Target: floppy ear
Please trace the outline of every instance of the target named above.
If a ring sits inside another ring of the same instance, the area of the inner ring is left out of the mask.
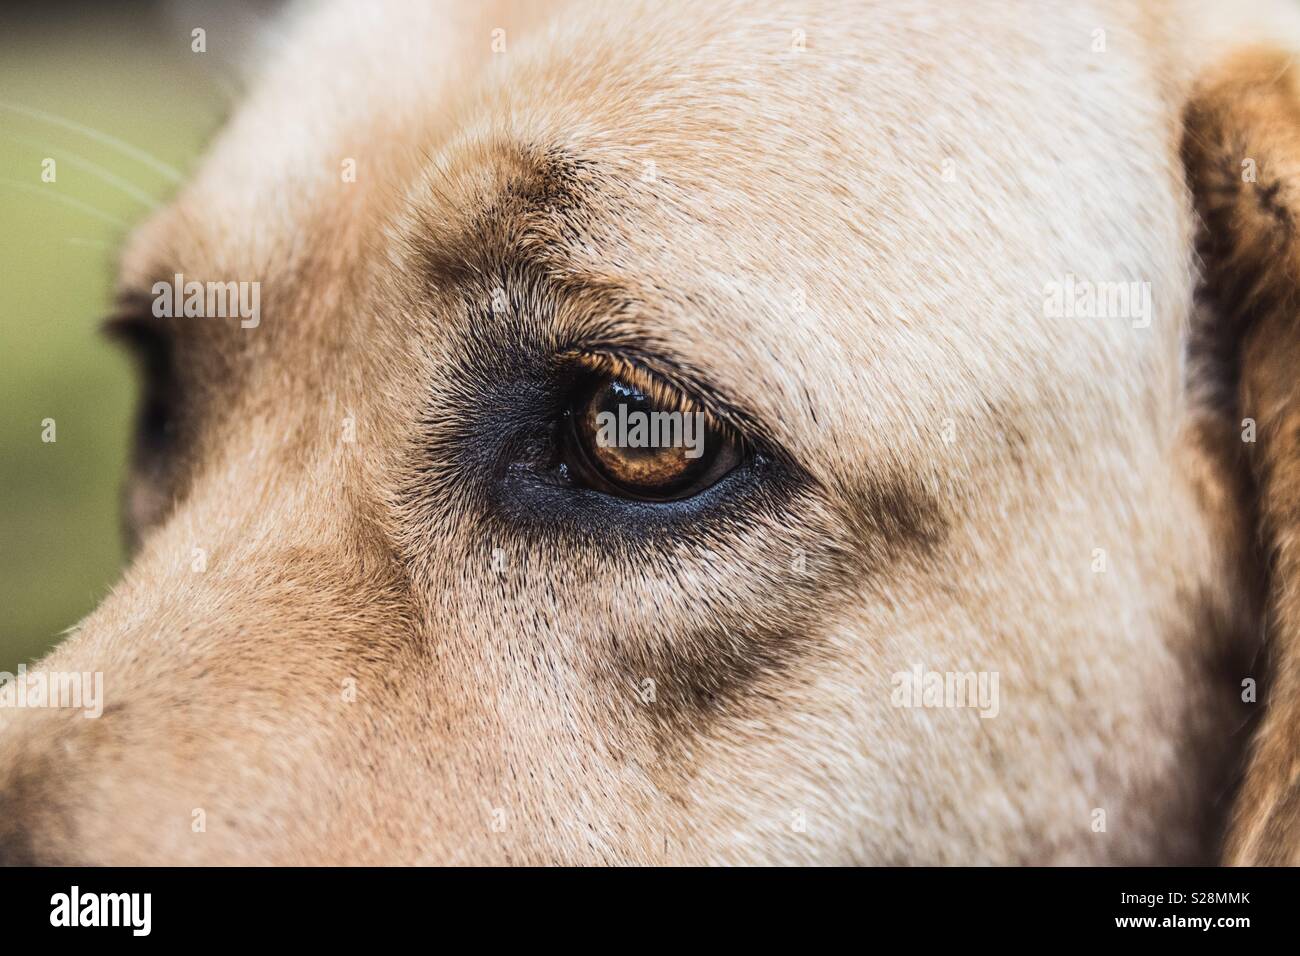
[[[1235,53],[1209,72],[1196,88],[1185,114],[1183,157],[1201,223],[1200,250],[1205,288],[1213,312],[1214,334],[1233,369],[1237,410],[1243,422],[1244,448],[1254,482],[1257,530],[1268,576],[1266,644],[1269,677],[1258,689],[1263,713],[1251,742],[1245,773],[1229,825],[1224,861],[1233,864],[1300,864],[1300,387],[1300,137],[1300,76],[1291,56],[1265,47]]]

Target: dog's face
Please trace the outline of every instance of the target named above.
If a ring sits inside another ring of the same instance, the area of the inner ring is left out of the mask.
[[[120,332],[145,355],[146,408],[126,505],[139,553],[115,592],[42,667],[105,673],[104,717],[52,711],[7,712],[0,744],[5,853],[48,862],[1136,861],[1205,859],[1218,836],[1216,810],[1258,616],[1249,530],[1238,517],[1236,471],[1220,465],[1184,363],[1194,316],[1193,220],[1179,148],[1186,84],[1168,36],[1128,6],[875,3],[708,9],[660,3],[585,9],[338,9],[306,18],[175,205],[137,234],[125,257]],[[623,401],[700,423],[698,450],[607,448],[592,420]],[[155,317],[155,283],[259,282],[258,317]],[[1077,282],[1123,283],[1133,291],[1124,314],[1052,313],[1052,286]],[[932,706],[925,675],[975,674],[978,700]]]

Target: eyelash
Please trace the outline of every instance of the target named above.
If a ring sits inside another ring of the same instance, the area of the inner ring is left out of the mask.
[[[739,441],[744,441],[744,430],[737,426],[734,415],[727,409],[689,386],[621,354],[601,351],[564,352],[558,356],[559,360],[570,365],[569,375],[573,377],[605,375],[625,381],[644,392],[652,400],[670,410],[684,410],[702,411],[714,426],[725,430],[729,438]]]

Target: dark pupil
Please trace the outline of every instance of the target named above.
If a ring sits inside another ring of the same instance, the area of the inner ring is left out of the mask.
[[[665,497],[689,487],[708,470],[716,449],[712,432],[699,433],[694,429],[706,427],[692,408],[657,402],[640,389],[622,380],[605,378],[592,392],[582,416],[586,454],[597,469],[617,485],[656,497]]]
[[[599,404],[593,411],[593,415],[598,415],[603,412],[609,412],[618,420],[620,413],[620,406],[625,407],[624,416],[630,416],[638,411],[647,415],[659,409],[655,405],[640,389],[618,380],[610,380]],[[617,452],[624,458],[634,460],[653,458],[673,451],[660,447],[642,447],[620,446]]]

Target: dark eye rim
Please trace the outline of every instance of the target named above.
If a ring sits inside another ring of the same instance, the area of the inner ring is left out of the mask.
[[[585,328],[557,339],[534,323],[506,322],[480,324],[474,346],[456,350],[421,402],[410,449],[396,491],[396,505],[404,518],[420,528],[453,520],[473,523],[486,539],[521,541],[541,548],[572,547],[620,561],[630,554],[710,542],[724,528],[747,528],[766,520],[781,521],[819,483],[784,446],[777,432],[760,415],[715,385],[704,371],[652,338],[618,329]],[[645,501],[601,492],[573,478],[559,454],[567,422],[563,413],[584,374],[635,365],[690,399],[744,440],[745,454],[738,466],[693,496],[672,501]]]

